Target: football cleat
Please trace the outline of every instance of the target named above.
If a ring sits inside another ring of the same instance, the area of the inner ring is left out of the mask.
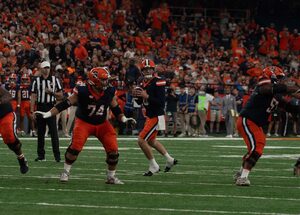
[[[300,175],[300,166],[294,166],[294,176],[295,176],[299,177]]]
[[[69,172],[66,170],[65,170],[61,173],[60,180],[62,182],[67,182],[69,179],[70,172]]]
[[[155,173],[157,173],[161,170],[159,169],[155,171],[151,171],[149,170],[142,175],[144,176],[151,176]]]
[[[250,181],[247,177],[243,177],[242,179],[242,177],[238,177],[235,183],[237,186],[250,186]]]
[[[47,160],[44,158],[37,157],[35,160],[36,162],[45,161]]]
[[[236,172],[233,176],[233,179],[235,183],[240,176],[241,178],[241,172],[240,171]]]
[[[104,183],[109,184],[120,184],[118,185],[125,184],[123,182],[116,177],[107,177],[107,181]]]
[[[29,169],[28,164],[28,163],[25,157],[24,157],[20,159],[18,159],[18,160],[20,167],[20,172],[23,174],[27,173]]]
[[[164,172],[169,172],[173,166],[177,164],[178,162],[179,161],[175,159],[171,162],[167,162],[166,165]]]

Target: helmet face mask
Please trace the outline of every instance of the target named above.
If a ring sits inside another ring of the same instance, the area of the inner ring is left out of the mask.
[[[142,75],[146,78],[152,78],[155,71],[154,72],[154,68],[150,67],[145,67],[147,68],[142,69]]]
[[[24,74],[21,78],[21,83],[22,85],[26,85],[26,86],[30,85],[30,79],[28,75],[26,74]]]
[[[146,59],[142,61],[141,66],[141,71],[144,78],[152,78],[154,73],[155,73],[155,65],[154,61],[153,61],[149,59]]]
[[[16,74],[11,74],[9,77],[9,84],[11,85],[15,85],[17,81],[17,77]]]

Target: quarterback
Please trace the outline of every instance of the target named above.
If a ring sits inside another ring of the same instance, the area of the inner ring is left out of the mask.
[[[155,65],[153,61],[149,59],[144,59],[141,64],[142,79],[138,85],[133,91],[133,96],[137,98],[137,102],[145,107],[146,111],[146,121],[143,130],[139,133],[138,143],[140,147],[144,153],[149,162],[149,169],[142,175],[147,176],[151,176],[155,173],[161,171],[154,157],[151,147],[155,149],[162,155],[166,158],[165,172],[168,172],[178,161],[169,155],[169,154],[165,148],[160,142],[155,139],[159,130],[165,130],[165,115],[164,111],[165,103],[165,89],[166,81],[162,79],[155,74]]]

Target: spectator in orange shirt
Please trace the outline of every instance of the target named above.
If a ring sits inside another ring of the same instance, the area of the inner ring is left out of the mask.
[[[81,61],[85,61],[88,57],[88,53],[85,47],[78,41],[76,43],[76,48],[74,49],[74,53],[75,59]]]
[[[150,11],[148,15],[148,19],[150,20],[152,31],[152,38],[154,38],[158,35],[161,34],[162,26],[161,9],[159,8],[155,9],[154,9]]]
[[[168,36],[169,37],[170,37],[170,33],[168,28],[168,24],[169,18],[171,14],[169,9],[167,3],[162,3],[160,10],[161,17],[162,27],[161,25],[162,29],[162,32],[166,33]]]
[[[259,53],[263,55],[267,55],[269,51],[270,47],[270,45],[268,41],[267,41],[265,36],[263,34],[259,42],[258,54]]]
[[[289,40],[290,34],[287,27],[283,27],[282,31],[280,31],[279,36],[279,48],[280,52],[287,52],[289,48]]]
[[[299,54],[300,50],[300,37],[298,31],[298,29],[294,29],[293,33],[290,37],[290,47],[291,51],[297,55]]]
[[[126,11],[121,9],[117,10],[116,9],[114,16],[115,14],[113,25],[113,30],[115,31],[122,28],[125,24],[126,15]]]

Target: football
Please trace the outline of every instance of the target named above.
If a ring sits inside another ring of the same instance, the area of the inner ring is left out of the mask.
[[[142,97],[137,96],[139,95],[141,91],[142,91],[144,90],[140,87],[135,87],[135,88],[132,93],[133,96],[136,103],[140,105],[141,105],[143,101]]]
[[[144,90],[140,87],[135,87],[133,90],[133,94],[132,92],[133,96],[134,97],[138,97],[138,95]]]

